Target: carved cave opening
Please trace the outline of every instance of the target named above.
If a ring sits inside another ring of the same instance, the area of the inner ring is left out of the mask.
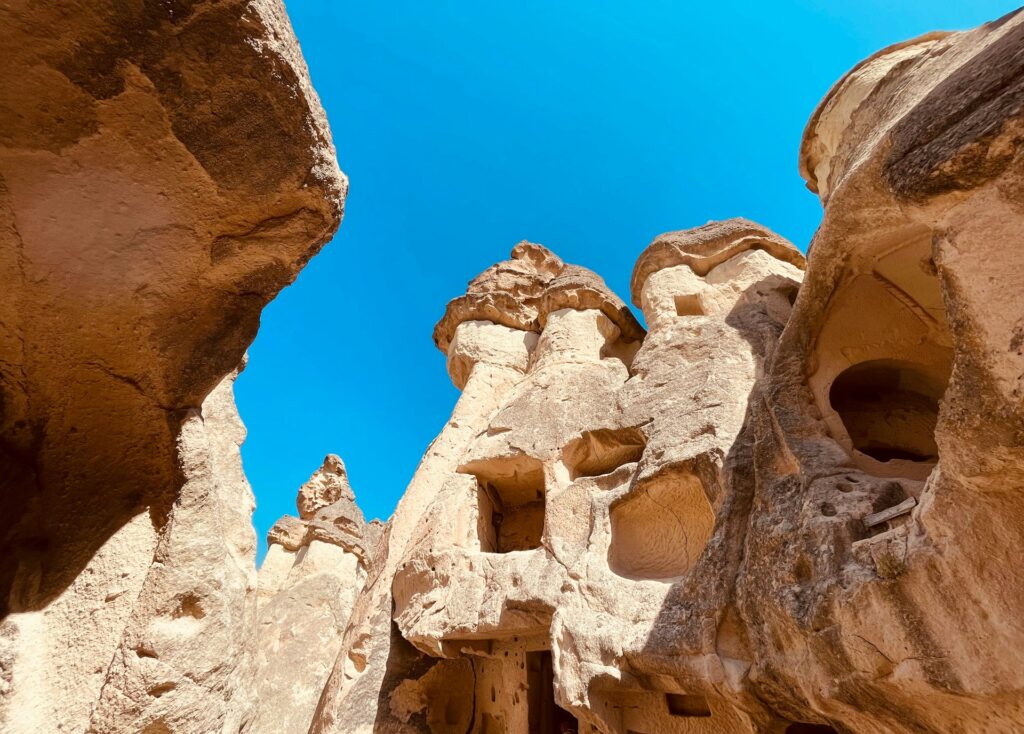
[[[872,245],[863,249],[839,278],[816,339],[808,373],[809,383],[832,437],[851,455],[854,465],[876,476],[924,480],[939,457],[936,436],[940,404],[952,370],[952,343],[938,270],[932,256],[932,232],[918,226],[875,234]]]
[[[939,406],[944,386],[925,366],[897,360],[874,360],[852,366],[840,374],[833,383],[829,395],[831,406],[839,415],[855,449],[881,462],[898,460],[935,462],[938,454],[935,435]]]
[[[674,299],[677,316],[701,316],[706,314],[698,294],[686,294],[684,295],[677,295]]]
[[[577,730],[576,718],[556,704],[554,694],[554,678],[551,651],[544,650],[526,653],[529,732],[539,734],[560,734],[564,725],[570,725],[573,732]]]
[[[538,461],[528,457],[516,457],[476,463],[465,470],[478,476],[478,532],[481,551],[496,553],[533,550],[541,546],[545,520],[545,485],[542,464]]]
[[[514,638],[509,645],[489,643],[486,654],[470,656],[473,674],[472,681],[452,680],[452,685],[463,690],[469,697],[472,714],[468,727],[464,726],[458,731],[471,731],[480,734],[509,734],[513,732],[536,734],[561,734],[563,728],[576,732],[579,725],[574,716],[556,703],[553,664],[551,650],[524,643],[522,639]],[[460,700],[465,700],[466,695],[459,695]]]
[[[707,700],[704,696],[685,694],[680,694],[668,693],[666,696],[666,702],[669,713],[673,716],[680,717],[703,718],[710,717],[712,713]]]

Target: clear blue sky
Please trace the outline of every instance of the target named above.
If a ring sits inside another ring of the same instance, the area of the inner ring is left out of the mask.
[[[800,132],[818,101],[847,69],[880,47],[935,29],[966,29],[1014,10],[1014,2],[914,0],[739,2],[603,2],[598,0],[494,2],[369,2],[293,0],[286,4],[332,128],[340,162],[352,183],[344,220],[336,238],[267,309],[236,394],[249,433],[242,457],[258,501],[254,520],[261,540],[278,516],[295,513],[296,490],[332,451],[344,458],[358,502],[368,517],[389,517],[428,444],[444,424],[457,397],[430,335],[448,300],[462,293],[467,280],[507,254],[520,238],[541,242],[567,260],[594,269],[625,299],[635,257],[657,233],[740,215],[762,222],[805,249],[820,217],[820,206],[796,173]]]

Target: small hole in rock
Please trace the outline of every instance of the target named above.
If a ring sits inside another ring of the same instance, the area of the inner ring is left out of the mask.
[[[685,295],[677,295],[675,298],[675,305],[677,316],[697,316],[706,314],[703,308],[698,294],[689,294]]]
[[[668,708],[670,714],[674,716],[687,717],[711,717],[711,711],[706,698],[704,696],[684,694],[671,694],[666,694],[666,701]]]

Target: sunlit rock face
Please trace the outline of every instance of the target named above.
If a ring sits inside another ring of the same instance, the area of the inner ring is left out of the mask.
[[[456,415],[437,441],[447,443],[452,427],[464,432],[459,456],[429,471],[436,493],[415,509],[414,533],[407,537],[376,608],[393,608],[390,644],[364,648],[357,665],[340,658],[314,731],[557,731],[561,723],[603,731],[684,731],[692,708],[699,719],[714,705],[718,724],[734,732],[772,718],[770,712],[746,713],[708,696],[714,686],[741,685],[746,647],[740,631],[728,629],[730,658],[713,666],[716,626],[729,604],[749,497],[736,497],[730,487],[730,455],[740,445],[749,465],[752,439],[745,428],[750,396],[793,305],[804,261],[794,246],[752,222],[732,220],[659,237],[638,262],[633,294],[651,329],[648,334],[594,273],[566,265],[535,288],[514,287],[514,292],[538,310],[520,329],[480,320],[463,298],[451,302],[443,324],[453,380],[465,387]],[[470,285],[481,300],[481,280],[490,284],[486,300],[497,300],[513,290],[494,274],[514,269],[527,251],[537,263],[553,263],[554,256],[535,245],[518,245],[511,261],[497,266]],[[668,673],[655,678],[643,672],[644,662],[664,656],[713,675],[705,692]],[[683,639],[667,631],[666,608],[683,603],[695,632]],[[366,676],[376,676],[380,699],[354,694]],[[392,520],[392,552],[403,503]],[[482,377],[487,403],[472,392]],[[507,379],[495,389],[495,364]],[[479,408],[464,413],[467,396]],[[368,634],[381,640],[387,629]]]
[[[253,709],[252,672],[256,623],[255,535],[251,523],[252,498],[237,455],[244,431],[234,411],[230,383],[257,328],[262,308],[333,235],[340,220],[345,189],[323,113],[283,9],[277,0],[242,2],[97,3],[61,0],[44,3],[5,3],[0,12],[0,340],[0,714],[3,732],[238,732]]]
[[[385,564],[361,594],[310,732],[556,732],[564,725],[585,732],[1017,732],[1023,727],[1020,611],[1024,594],[1015,572],[1022,543],[1018,489],[1024,487],[1024,257],[1020,253],[1024,173],[1020,158],[1024,21],[1016,14],[969,32],[931,35],[884,50],[855,68],[835,86],[807,126],[800,168],[826,209],[806,264],[796,248],[758,224],[736,219],[660,236],[639,256],[631,293],[647,324],[646,334],[597,277],[530,243],[480,276],[450,305],[434,336],[463,395],[392,518]]]
[[[283,516],[268,534],[268,553],[259,571],[258,592],[259,599],[255,693],[255,711],[245,731],[254,734],[305,734],[340,646],[355,600],[369,574],[382,528],[378,521],[366,523],[357,505],[341,458],[329,454],[320,469],[300,488],[296,502],[301,517]]]
[[[807,125],[800,169],[825,209],[808,257],[761,225],[739,218],[658,236],[636,260],[630,291],[647,329],[597,275],[526,241],[449,304],[433,336],[462,395],[387,524],[364,522],[340,458],[332,455],[298,492],[298,517],[283,517],[270,532],[268,557],[256,575],[251,493],[238,454],[245,433],[231,391],[261,309],[335,231],[345,188],[319,106],[280,5],[261,1],[114,7],[69,3],[0,10],[8,41],[0,88],[0,386],[0,731],[9,732],[292,734],[601,732],[623,734],[1019,732],[1024,728],[1020,559],[1024,478],[1024,165],[1024,19],[1016,13],[966,33],[930,35],[880,51],[841,79]]]

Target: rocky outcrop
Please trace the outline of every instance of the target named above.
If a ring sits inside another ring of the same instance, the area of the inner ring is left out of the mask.
[[[236,456],[243,431],[230,404],[230,379],[257,330],[260,311],[333,234],[340,220],[346,183],[337,166],[328,127],[282,7],[277,0],[100,4],[69,0],[43,4],[13,3],[0,8],[5,50],[0,57],[0,457],[0,726],[5,732],[80,731],[237,731],[252,708],[251,669],[255,647],[255,544],[250,517],[252,499]]]
[[[648,324],[646,335],[596,277],[535,245],[518,245],[511,260],[485,271],[448,308],[434,335],[462,397],[393,516],[385,564],[361,596],[310,732],[554,732],[564,723],[586,732],[1016,732],[1024,719],[1024,669],[1008,651],[1019,647],[1024,590],[1011,573],[1022,540],[1016,496],[1024,484],[1023,291],[1019,70],[1024,18],[1017,13],[968,33],[934,34],[884,50],[855,68],[831,91],[806,129],[800,168],[826,208],[807,263],[789,243],[752,221],[732,220],[660,236],[639,256],[631,293]]]
[[[524,241],[450,303],[433,334],[461,396],[386,526],[363,521],[340,458],[331,455],[298,493],[298,517],[283,517],[269,533],[269,553],[256,578],[250,492],[238,455],[245,433],[232,402],[232,385],[261,308],[334,231],[344,190],[322,116],[280,7],[260,1],[113,9],[71,4],[0,10],[18,71],[0,78],[0,277],[9,297],[0,302],[0,603],[0,727],[6,732],[308,734],[557,732],[563,725],[588,734],[1018,732],[1024,725],[1024,668],[1013,651],[1021,647],[1024,586],[1017,580],[1024,481],[1024,304],[1022,118],[1023,14],[1013,14],[969,32],[932,34],[885,49],[851,70],[827,96],[808,124],[800,154],[800,170],[825,208],[808,256],[756,222],[735,219],[659,236],[639,255],[630,287],[647,329],[597,275]]]
[[[338,653],[354,602],[370,571],[380,532],[379,521],[366,524],[350,487],[344,465],[337,455],[328,455],[321,467],[298,492],[297,503],[301,518],[287,516],[278,521],[268,535],[268,552],[259,573],[259,602],[257,671],[255,689],[255,711],[246,731],[252,734],[306,734],[320,695]]]
[[[681,695],[679,683],[652,689],[628,678],[629,658],[647,652],[668,599],[685,579],[706,592],[693,600],[693,614],[713,617],[730,596],[729,578],[737,563],[736,528],[716,521],[744,502],[728,491],[725,458],[743,427],[749,398],[768,352],[784,325],[801,277],[802,258],[793,246],[751,222],[731,221],[661,238],[648,251],[658,257],[661,242],[674,237],[680,258],[661,260],[634,282],[651,331],[640,343],[636,321],[622,328],[606,314],[627,313],[618,300],[594,274],[572,267],[573,281],[589,283],[589,298],[551,298],[561,276],[554,275],[539,294],[519,289],[521,299],[535,306],[540,335],[474,319],[455,324],[448,355],[454,381],[470,376],[462,397],[488,365],[472,358],[494,358],[498,338],[525,345],[525,353],[505,361],[514,384],[469,420],[457,417],[458,428],[473,428],[458,460],[432,467],[431,480],[439,485],[433,500],[415,510],[419,521],[390,580],[396,627],[389,648],[372,646],[363,672],[337,670],[326,700],[339,708],[322,711],[314,731],[554,731],[559,718],[604,730],[674,731],[671,713],[662,710],[665,695]],[[698,275],[687,261],[701,255],[704,240],[731,254]],[[376,666],[383,686],[381,704],[353,692]],[[501,264],[478,278],[502,291]],[[392,521],[392,545],[404,508],[401,504]],[[463,299],[455,300],[445,316],[449,324]],[[707,635],[693,641],[700,655]],[[750,717],[724,717],[733,725]]]
[[[764,701],[848,731],[1016,731],[1021,725],[1023,667],[1004,652],[1020,644],[1018,619],[1024,588],[1006,573],[1020,543],[1016,489],[1024,485],[1024,355],[1021,350],[1024,261],[1020,251],[1022,161],[1020,69],[1024,19],[1019,12],[966,33],[934,34],[881,51],[851,71],[829,93],[807,127],[800,168],[825,205],[824,219],[811,245],[808,274],[766,383],[771,411],[757,418],[764,432],[754,464],[758,495],[752,510],[757,532],[746,542],[750,571],[737,579],[739,605],[754,635],[756,677]]]

